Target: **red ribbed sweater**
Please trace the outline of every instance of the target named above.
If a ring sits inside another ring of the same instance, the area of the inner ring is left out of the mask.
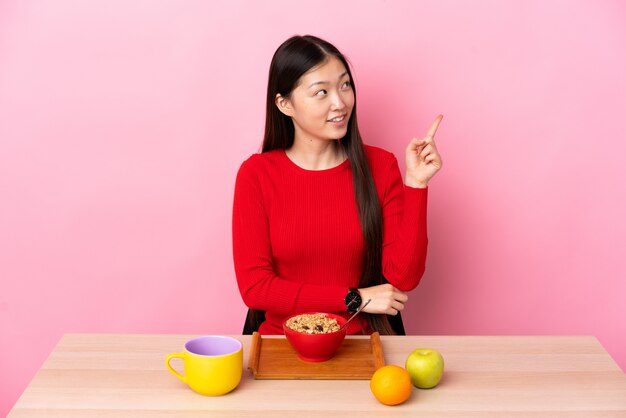
[[[290,160],[283,149],[253,155],[241,165],[236,180],[233,210],[233,248],[234,264],[239,290],[247,307],[266,311],[266,320],[259,329],[260,334],[283,334],[282,323],[287,315],[315,311],[339,313],[348,317],[344,300],[349,288],[358,286],[363,269],[365,247],[354,195],[351,166],[348,160],[333,168],[318,171],[303,169]],[[426,214],[427,210],[427,189],[413,188],[404,185],[395,155],[380,148],[364,145],[377,190],[383,216],[383,274],[388,281],[400,290],[409,291],[417,286],[424,272],[427,247]],[[361,333],[361,325],[356,321],[351,321],[348,333]]]

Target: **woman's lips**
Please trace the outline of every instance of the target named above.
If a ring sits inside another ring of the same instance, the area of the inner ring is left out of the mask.
[[[345,125],[347,121],[346,115],[345,114],[343,115],[332,118],[327,121],[328,122],[334,125],[339,126]]]

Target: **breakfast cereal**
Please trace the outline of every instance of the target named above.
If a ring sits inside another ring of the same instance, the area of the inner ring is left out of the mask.
[[[287,327],[298,332],[310,334],[324,334],[338,331],[340,327],[336,319],[327,317],[325,314],[304,314],[291,317],[286,324]]]

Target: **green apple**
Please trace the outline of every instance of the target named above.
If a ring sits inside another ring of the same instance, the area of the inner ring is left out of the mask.
[[[433,388],[439,383],[444,371],[444,360],[440,353],[434,349],[424,348],[419,348],[412,351],[406,359],[405,368],[410,374],[412,383],[415,387],[424,389]]]

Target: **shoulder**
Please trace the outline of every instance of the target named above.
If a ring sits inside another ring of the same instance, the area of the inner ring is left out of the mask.
[[[257,175],[264,172],[268,172],[269,169],[276,166],[278,162],[279,157],[278,153],[282,150],[273,150],[273,151],[262,153],[257,153],[253,154],[244,161],[242,163],[239,169],[239,175]]]
[[[397,159],[394,154],[382,148],[364,144],[365,152],[367,156],[370,170],[380,198],[381,202],[385,199],[391,189],[402,183],[402,179]]]
[[[364,144],[364,149],[366,154],[368,158],[374,162],[382,161],[387,162],[395,159],[394,154],[382,148],[375,146]]]
[[[236,175],[235,188],[241,190],[245,190],[265,195],[270,195],[276,188],[280,188],[284,177],[284,167],[286,157],[283,150],[274,150],[272,151],[252,154],[245,160],[241,164]]]
[[[394,154],[382,148],[365,144],[364,143],[364,148],[372,174],[376,177],[381,174],[385,174],[394,164],[397,165],[397,160]]]

